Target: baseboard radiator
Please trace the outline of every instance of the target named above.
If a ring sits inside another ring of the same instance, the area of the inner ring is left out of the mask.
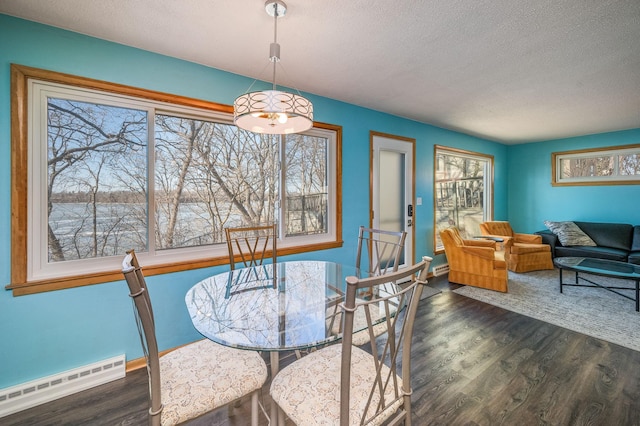
[[[65,396],[125,377],[125,355],[123,354],[109,359],[42,378],[0,390],[0,418]]]
[[[433,267],[432,271],[433,275],[437,277],[443,275],[447,274],[449,271],[449,267],[448,263],[444,263],[446,264],[437,265]]]

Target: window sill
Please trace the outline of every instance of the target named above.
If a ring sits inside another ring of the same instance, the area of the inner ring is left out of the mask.
[[[13,297],[92,285],[123,280],[123,276],[121,270],[113,271],[104,272],[74,276],[70,276],[38,281],[34,281],[23,283],[15,283],[5,286],[5,290],[13,290]],[[196,261],[190,261],[156,265],[143,266],[145,276],[150,276],[191,270],[228,264],[228,256],[212,258]],[[278,250],[278,256],[289,255],[342,247],[342,241],[334,242],[287,248]]]

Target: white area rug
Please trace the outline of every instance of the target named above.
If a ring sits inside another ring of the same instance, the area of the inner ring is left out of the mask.
[[[640,313],[635,311],[635,302],[603,289],[574,287],[564,287],[562,295],[559,291],[559,274],[557,269],[517,274],[509,271],[509,293],[503,293],[467,286],[454,290],[456,293],[521,314],[632,349],[640,352]],[[635,285],[631,280],[618,280],[585,274],[588,278],[601,284],[631,287]],[[574,274],[570,272],[564,272],[564,282],[572,282]],[[635,292],[623,290],[623,293],[635,298]]]

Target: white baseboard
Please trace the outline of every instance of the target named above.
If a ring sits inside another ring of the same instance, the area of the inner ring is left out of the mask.
[[[0,390],[0,418],[65,396],[125,377],[125,355],[123,354],[109,359],[42,378]]]
[[[443,275],[447,274],[449,271],[449,267],[448,263],[444,263],[446,264],[437,265],[432,268],[432,271],[433,275],[437,277]]]

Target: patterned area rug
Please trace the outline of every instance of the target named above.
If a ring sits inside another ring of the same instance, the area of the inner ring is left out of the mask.
[[[564,287],[562,295],[559,291],[558,270],[546,270],[518,274],[509,272],[509,293],[503,293],[467,286],[454,290],[456,293],[521,314],[632,349],[640,352],[640,313],[635,311],[635,302],[603,289],[574,287]],[[634,283],[628,280],[619,280],[585,274],[586,277],[601,284],[625,286],[632,287]],[[573,278],[573,273],[564,273],[565,282]],[[623,293],[635,298],[634,291],[623,291]]]

